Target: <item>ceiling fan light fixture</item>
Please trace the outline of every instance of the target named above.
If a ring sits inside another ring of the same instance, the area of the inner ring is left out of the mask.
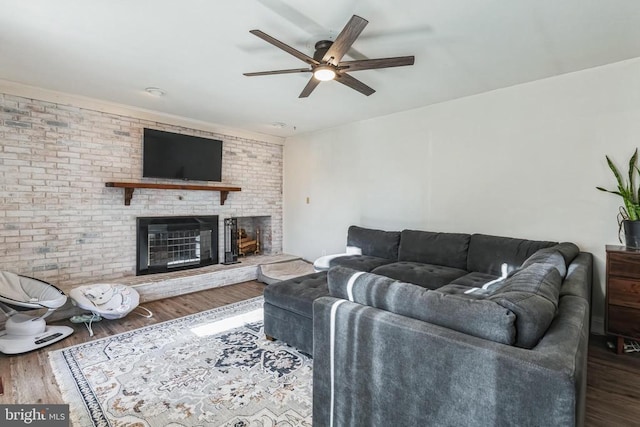
[[[335,78],[336,74],[334,70],[330,67],[328,66],[321,66],[323,65],[316,67],[313,73],[313,75],[317,80],[322,81],[327,81],[332,80]]]

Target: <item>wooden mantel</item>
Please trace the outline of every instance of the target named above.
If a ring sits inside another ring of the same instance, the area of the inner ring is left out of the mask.
[[[216,185],[205,186],[207,185],[170,184],[143,183],[121,182],[105,182],[106,187],[124,188],[124,204],[129,207],[135,188],[154,189],[183,190],[210,191],[220,192],[220,204],[224,205],[229,192],[237,191],[241,191],[241,187]]]

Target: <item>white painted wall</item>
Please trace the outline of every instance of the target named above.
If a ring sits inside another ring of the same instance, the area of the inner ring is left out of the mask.
[[[288,139],[285,144],[284,195],[284,251],[312,260],[323,254],[343,251],[348,225],[353,224],[390,230],[409,228],[437,231],[476,232],[533,239],[571,241],[595,255],[594,328],[600,330],[604,311],[604,244],[617,244],[617,197],[596,191],[596,184],[614,188],[614,181],[603,157],[608,153],[623,168],[635,148],[640,145],[640,62],[639,58],[632,60],[543,80]],[[372,97],[384,97],[383,92]]]

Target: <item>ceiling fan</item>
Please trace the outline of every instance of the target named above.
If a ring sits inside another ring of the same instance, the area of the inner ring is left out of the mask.
[[[354,14],[334,41],[324,40],[318,41],[315,45],[315,52],[312,58],[307,55],[259,30],[253,30],[249,32],[309,64],[310,68],[303,68],[245,73],[244,76],[258,76],[297,73],[313,73],[311,78],[299,96],[299,98],[308,97],[321,81],[335,80],[367,96],[372,94],[376,91],[347,73],[353,71],[414,65],[414,56],[409,56],[346,61],[341,61],[344,56],[368,23],[368,21]]]

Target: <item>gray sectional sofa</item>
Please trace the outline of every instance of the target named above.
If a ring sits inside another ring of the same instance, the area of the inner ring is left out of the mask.
[[[582,425],[584,420],[589,313],[592,278],[592,255],[580,252],[574,244],[527,240],[477,234],[443,233],[409,230],[390,232],[351,226],[348,233],[347,246],[359,248],[361,254],[331,259],[331,270],[271,285],[265,289],[265,333],[314,355],[314,394],[313,417],[315,426],[458,425]]]

